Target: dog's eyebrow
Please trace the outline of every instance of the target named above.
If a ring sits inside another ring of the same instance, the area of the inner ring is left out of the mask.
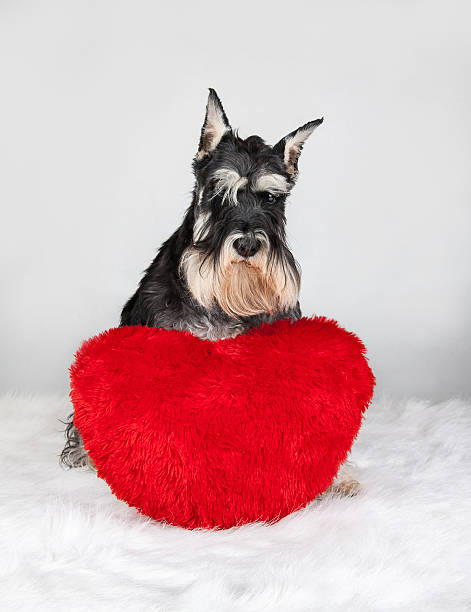
[[[246,185],[249,180],[245,177],[241,177],[237,171],[227,168],[220,168],[214,172],[213,177],[215,180],[215,194],[218,195],[223,193],[223,204],[226,199],[231,203],[235,205],[237,204],[237,194],[238,190]]]
[[[289,192],[288,180],[282,175],[274,173],[266,173],[258,175],[255,181],[254,186],[254,190],[257,192],[269,192],[273,194],[281,194]]]

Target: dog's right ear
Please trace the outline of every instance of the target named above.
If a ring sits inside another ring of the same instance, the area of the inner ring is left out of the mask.
[[[204,123],[201,131],[201,135],[196,159],[200,160],[213,152],[223,137],[231,128],[220,100],[215,90],[210,88]]]

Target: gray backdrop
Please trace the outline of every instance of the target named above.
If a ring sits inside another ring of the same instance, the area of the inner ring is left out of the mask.
[[[302,302],[305,313],[329,315],[360,335],[367,345],[380,391],[437,398],[471,393],[470,172],[470,34],[471,10],[469,2],[442,1],[248,2],[7,2],[0,3],[0,198],[2,210],[1,388],[24,390],[66,390],[67,368],[81,340],[116,324],[122,304],[129,297],[158,246],[180,222],[192,185],[190,166],[199,135],[209,85],[217,89],[233,126],[240,127],[241,136],[258,133],[271,143],[304,122],[325,115],[325,122],[306,144],[300,163],[300,178],[288,208],[290,243],[303,268]]]

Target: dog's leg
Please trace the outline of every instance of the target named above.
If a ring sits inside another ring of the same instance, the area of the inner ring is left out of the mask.
[[[357,479],[357,475],[355,466],[347,460],[340,468],[339,471],[332,484],[326,492],[334,495],[338,495],[352,497],[358,494],[361,490],[361,486]]]
[[[74,425],[73,418],[73,414],[70,414],[65,431],[66,442],[60,456],[60,463],[69,468],[85,468],[93,470],[95,469],[94,465],[87,453],[85,449],[81,435]]]

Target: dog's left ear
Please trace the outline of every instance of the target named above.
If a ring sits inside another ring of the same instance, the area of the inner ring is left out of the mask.
[[[201,135],[197,155],[197,159],[201,159],[213,152],[223,137],[231,128],[221,102],[215,90],[210,88],[204,123],[201,131]]]
[[[323,122],[323,118],[320,118],[305,124],[296,130],[295,130],[283,138],[273,147],[273,151],[280,155],[284,162],[287,172],[293,180],[295,179],[298,171],[298,160],[305,142],[315,129]]]

